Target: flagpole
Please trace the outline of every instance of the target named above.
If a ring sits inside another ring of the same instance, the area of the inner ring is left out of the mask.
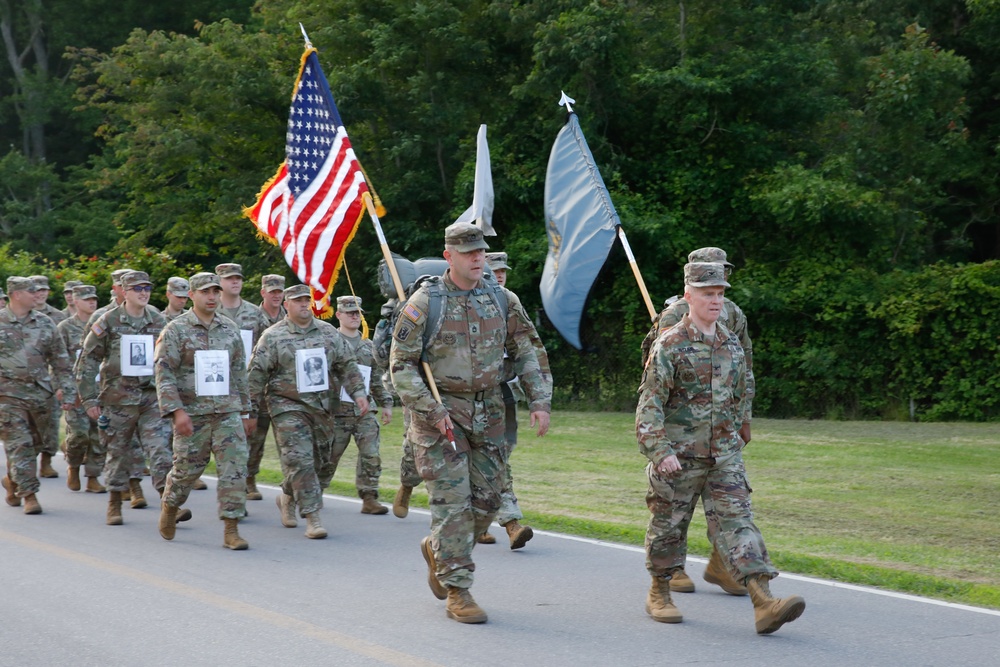
[[[386,240],[370,193],[364,192],[362,197],[374,226],[381,249],[395,287],[398,299],[402,304],[407,298]],[[422,358],[421,362],[427,384],[434,399],[443,405],[439,390],[434,379],[429,363]],[[455,437],[451,428],[446,428],[446,435],[453,449],[457,449]]]
[[[657,313],[654,307],[632,251],[622,226],[618,226],[618,234],[621,241],[631,268],[636,279],[641,293],[652,320],[656,321]]]

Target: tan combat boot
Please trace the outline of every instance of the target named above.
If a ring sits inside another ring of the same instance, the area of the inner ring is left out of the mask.
[[[42,509],[37,499],[35,494],[30,494],[24,497],[24,514],[33,515],[42,513]]]
[[[426,536],[421,542],[421,551],[426,563],[428,567],[428,584],[433,593],[438,599],[443,600],[448,597],[449,591],[439,580],[436,573],[436,561],[431,544],[431,536]]]
[[[488,532],[488,528],[487,531],[485,531],[477,537],[477,543],[482,544],[496,544],[496,538]]]
[[[529,526],[522,526],[517,520],[513,520],[504,525],[504,527],[509,537],[510,543],[510,549],[514,550],[522,548],[533,536],[533,529]]]
[[[769,589],[769,578],[765,575],[757,575],[747,579],[747,588],[754,606],[756,629],[757,634],[770,634],[776,631],[784,624],[795,620],[802,614],[806,606],[804,599],[796,595],[785,598],[774,598]]]
[[[21,499],[16,494],[17,488],[18,488],[17,484],[12,481],[9,476],[4,476],[2,480],[2,485],[6,492],[6,503],[13,507],[21,506]]]
[[[691,593],[695,592],[695,584],[682,568],[674,573],[670,581],[670,590],[674,592]]]
[[[238,519],[233,519],[227,518],[223,520],[225,524],[224,533],[224,547],[233,550],[248,550],[248,542],[241,537],[238,532]]]
[[[194,481],[192,488],[194,490],[208,490],[208,485],[199,477]]]
[[[361,499],[363,500],[361,510],[361,514],[382,515],[387,514],[389,510],[387,507],[378,502],[377,495],[375,494],[367,494]]]
[[[293,496],[282,493],[276,497],[276,503],[281,515],[281,519],[282,525],[288,528],[298,527],[295,510],[296,504]]]
[[[159,532],[165,540],[172,540],[175,536],[176,530],[177,516],[178,508],[162,502],[160,515],[158,525]]]
[[[446,610],[447,616],[461,623],[475,624],[487,622],[487,616],[484,610],[478,606],[468,589],[452,587],[448,587]]]
[[[664,578],[653,576],[650,590],[649,590],[646,603],[646,611],[654,620],[664,623],[681,623],[684,617],[672,602],[669,581]]]
[[[713,547],[712,553],[703,575],[703,578],[706,582],[720,586],[726,593],[736,596],[744,596],[748,594],[748,589],[733,578],[717,550]]]
[[[399,518],[404,518],[408,515],[410,499],[413,487],[405,485],[401,485],[397,491],[393,503],[393,514]]]
[[[262,495],[257,488],[255,476],[249,476],[246,480],[246,496],[247,500],[262,500]]]
[[[38,476],[42,478],[58,478],[58,473],[52,467],[51,463],[52,459],[52,455],[47,453],[42,453],[40,463],[39,472]]]
[[[81,491],[81,484],[79,472],[79,466],[71,466],[68,468],[67,487],[73,491]]]
[[[109,497],[109,501],[107,509],[106,520],[106,525],[123,525],[123,519],[121,510],[122,502],[121,492],[111,491]]]
[[[305,516],[307,523],[307,528],[305,532],[305,536],[310,539],[322,539],[327,537],[328,533],[322,525],[320,520],[319,510]]]
[[[148,503],[144,497],[140,479],[130,479],[129,482],[131,499],[130,506],[134,509],[139,509],[147,507]]]
[[[106,493],[107,491],[106,487],[99,482],[97,477],[87,477],[87,483],[85,488],[85,492],[99,494]]]
[[[191,520],[193,516],[191,510],[184,508],[177,508],[176,523],[185,522]],[[161,506],[162,504],[162,497],[165,489],[156,489],[161,499]]]

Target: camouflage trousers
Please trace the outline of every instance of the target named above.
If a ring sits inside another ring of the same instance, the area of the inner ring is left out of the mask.
[[[23,497],[38,492],[40,485],[37,475],[36,456],[41,451],[41,441],[44,425],[50,417],[49,403],[31,404],[19,400],[0,396],[0,440],[3,444],[7,463],[7,473],[12,481],[18,486],[17,495]]]
[[[761,533],[754,523],[751,505],[751,492],[741,453],[737,452],[717,460],[681,459],[682,469],[670,476],[659,473],[651,463],[647,467],[648,486],[646,501],[651,514],[645,540],[647,569],[652,576],[665,577],[684,567],[687,548],[686,535],[698,498],[702,499],[710,538],[721,556],[728,559],[729,569],[740,582],[753,575],[777,576],[777,570],[771,565]]]
[[[185,503],[195,482],[202,474],[214,453],[218,478],[217,489],[218,510],[220,519],[246,517],[246,486],[248,447],[242,420],[238,412],[220,414],[192,415],[193,435],[181,436],[175,432],[173,439],[173,465],[167,477],[162,500],[169,506],[180,507]]]
[[[47,453],[45,454],[54,455],[60,450],[59,441],[59,428],[62,411],[60,403],[54,394],[49,400],[47,412],[47,419],[39,421],[39,425],[41,441],[40,445],[37,450],[36,454]]]
[[[418,486],[422,480],[416,466],[412,446],[408,436],[411,420],[411,411],[404,407],[403,410],[404,434],[402,445],[402,457],[400,463],[400,481],[402,485],[413,487]]]
[[[264,452],[266,437],[272,423],[271,417],[264,409],[258,412],[256,429],[253,434],[247,438],[249,454],[247,468],[248,476],[256,476],[259,472]]]
[[[508,391],[503,391],[505,414],[505,441],[502,453],[505,465],[505,472],[501,496],[501,503],[496,519],[502,527],[511,521],[519,521],[524,518],[513,490],[513,483],[510,462],[510,457],[517,441],[517,406],[513,395],[508,396]],[[506,383],[500,389],[507,388]]]
[[[63,418],[65,425],[65,453],[68,465],[73,468],[84,466],[85,477],[98,477],[101,473],[105,463],[106,455],[106,446],[99,434],[99,430],[96,423],[90,418],[81,406],[72,410],[63,412]]]
[[[471,556],[476,537],[487,529],[492,522],[500,505],[500,496],[506,472],[502,451],[504,444],[504,407],[498,391],[479,402],[444,394],[444,403],[455,426],[456,450],[433,426],[414,414],[409,431],[417,468],[427,486],[431,516],[431,543],[438,566],[437,576],[442,585],[459,588],[471,588],[475,566]]]
[[[374,412],[370,412],[361,417],[351,414],[335,414],[334,419],[334,436],[330,459],[333,466],[334,473],[353,436],[358,450],[358,455],[355,473],[355,484],[359,497],[377,497],[379,480],[381,473],[380,445],[379,436],[380,430],[378,420]]]
[[[109,423],[105,430],[106,458],[104,469],[105,483],[109,491],[123,491],[128,488],[129,480],[141,475],[143,456],[148,457],[154,488],[163,490],[171,463],[170,423],[159,415],[155,391],[143,392],[141,405],[112,405],[102,406],[102,415],[108,417]],[[139,475],[135,474],[138,461],[139,465]]]
[[[333,477],[335,468],[330,458],[333,440],[333,418],[327,413],[295,410],[275,415],[271,418],[284,478],[281,485],[283,493],[294,497],[301,516],[305,516],[323,508],[323,493]]]

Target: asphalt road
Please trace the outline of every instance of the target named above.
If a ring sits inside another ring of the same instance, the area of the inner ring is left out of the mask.
[[[699,585],[698,593],[674,595],[685,622],[673,626],[653,622],[643,611],[648,582],[642,550],[541,532],[523,550],[511,553],[504,540],[476,547],[477,579],[472,593],[489,615],[487,625],[461,625],[449,619],[426,585],[426,569],[417,545],[428,530],[428,513],[415,509],[407,519],[361,515],[357,499],[328,496],[322,519],[331,536],[324,540],[306,540],[303,526],[290,530],[280,525],[274,488],[263,488],[265,501],[247,503],[251,515],[239,529],[251,546],[247,552],[232,552],[222,547],[223,524],[216,517],[214,489],[193,492],[189,501],[195,519],[179,526],[174,542],[162,541],[157,532],[158,509],[124,510],[125,526],[109,527],[103,521],[108,496],[69,492],[62,465],[60,479],[42,480],[41,516],[25,516],[20,509],[0,505],[0,561],[4,582],[0,602],[0,665],[141,665],[391,665],[422,666],[535,665],[577,667],[588,665],[837,665],[919,666],[1000,664],[1000,613],[784,574],[771,584],[776,595],[800,594],[808,601],[804,616],[770,636],[755,635],[750,599],[729,596],[700,580],[705,561],[693,558],[688,569]],[[155,497],[148,478],[144,480],[145,495]]]

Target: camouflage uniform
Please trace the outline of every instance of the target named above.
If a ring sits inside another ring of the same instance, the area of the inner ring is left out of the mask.
[[[394,329],[390,362],[393,384],[404,405],[411,410],[411,422],[408,432],[420,475],[427,484],[431,510],[431,546],[436,560],[438,581],[446,587],[464,589],[471,587],[475,566],[471,558],[475,537],[490,525],[499,507],[504,475],[504,408],[499,386],[502,380],[504,346],[510,346],[514,357],[514,367],[531,400],[530,410],[549,412],[552,385],[544,380],[529,336],[534,328],[515,295],[507,290],[508,314],[506,323],[491,297],[480,289],[447,297],[442,325],[425,352],[441,394],[443,405],[434,400],[420,372],[429,297],[424,285],[410,299]],[[438,431],[435,424],[450,415],[455,426],[456,450]],[[441,281],[447,291],[458,291],[447,271]]]
[[[129,480],[141,478],[141,468],[137,471],[137,463],[148,457],[154,489],[163,490],[171,465],[170,424],[158,414],[154,376],[123,376],[121,362],[121,343],[123,335],[148,335],[155,341],[166,324],[165,317],[147,305],[140,317],[131,317],[124,304],[106,312],[93,324],[84,344],[76,370],[76,375],[84,410],[100,406],[102,415],[110,420],[105,432],[107,452],[104,473],[107,487],[112,493],[129,489]],[[100,390],[94,380],[100,374]]]
[[[3,443],[7,459],[8,477],[17,488],[16,495],[21,498],[34,494],[40,489],[36,471],[36,456],[41,447],[42,434],[51,418],[51,404],[56,391],[55,382],[59,383],[65,403],[75,403],[76,389],[72,381],[72,369],[65,347],[55,325],[50,318],[32,310],[20,321],[8,305],[0,310],[0,439]],[[10,277],[8,281],[8,291],[23,290],[34,291],[33,283],[23,277]]]
[[[50,457],[55,455],[59,448],[59,425],[62,413],[60,402],[54,394],[50,400],[50,405],[47,422],[40,423],[42,442],[39,452]],[[47,316],[57,325],[68,317],[61,311],[47,303],[33,309],[37,312]],[[50,290],[48,278],[42,274],[28,277],[36,284],[36,288]],[[53,471],[46,476],[57,476]]]
[[[361,398],[365,394],[363,380],[348,346],[331,324],[315,319],[306,327],[299,327],[287,317],[265,332],[256,346],[249,370],[249,385],[254,407],[258,410],[265,403],[270,414],[280,457],[284,479],[281,486],[285,495],[293,496],[303,518],[323,507],[322,494],[332,479],[335,469],[330,456],[333,440],[334,422],[331,409],[332,390],[344,386],[350,395]],[[326,354],[331,391],[299,392],[296,381],[296,350],[322,348]]]
[[[188,281],[181,277],[173,276],[168,279],[167,284],[167,292],[171,293],[176,296],[187,297],[190,287]],[[161,312],[168,323],[187,311],[186,309],[176,312],[169,310],[170,306],[168,301],[168,308]]]
[[[283,276],[275,274],[267,274],[262,277],[262,291],[272,291],[279,290],[284,291],[285,287],[285,280]],[[258,307],[267,324],[268,327],[272,326],[283,320],[287,314],[283,305],[279,305],[278,312],[276,316],[272,318],[264,308],[263,301]]]
[[[220,519],[237,519],[245,516],[247,463],[248,449],[240,413],[250,413],[250,404],[243,344],[237,327],[230,318],[215,316],[207,327],[191,309],[165,326],[157,343],[155,363],[157,392],[161,416],[167,417],[181,408],[191,417],[194,430],[190,436],[174,435],[174,463],[168,475],[163,496],[163,504],[176,508],[185,503],[194,483],[201,475],[214,452],[218,476],[217,493]],[[198,396],[196,392],[195,352],[201,350],[227,350],[229,358],[229,394],[222,396]],[[192,289],[196,289],[194,278],[207,274],[199,274],[191,279]]]

